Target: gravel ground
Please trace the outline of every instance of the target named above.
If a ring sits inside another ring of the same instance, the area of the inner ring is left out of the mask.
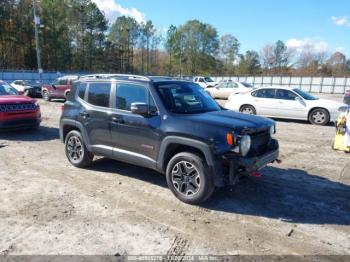
[[[178,201],[167,188],[165,178],[153,171],[102,158],[96,160],[90,169],[77,169],[71,166],[66,159],[58,135],[58,123],[62,102],[48,103],[40,100],[43,116],[43,122],[40,130],[5,133],[0,134],[0,254],[48,254],[130,254],[173,254],[178,255],[211,254],[234,255],[238,254],[277,255],[350,254],[350,163],[350,155],[332,150],[331,145],[334,134],[334,126],[318,127],[303,122],[277,121],[278,138],[280,142],[282,165],[273,164],[264,169],[262,178],[246,178],[235,187],[217,190],[209,202],[201,206],[190,206]],[[339,100],[341,96],[332,96],[331,99]]]

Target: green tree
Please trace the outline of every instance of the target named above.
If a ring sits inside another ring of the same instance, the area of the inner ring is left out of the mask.
[[[239,74],[244,75],[255,75],[260,73],[261,71],[261,67],[259,54],[257,52],[252,50],[247,50],[249,51],[246,51],[245,55],[240,55],[240,61],[238,66],[238,70]]]
[[[229,34],[223,35],[220,40],[220,50],[225,62],[225,69],[226,73],[233,73],[233,68],[235,60],[237,59],[239,50],[240,44],[237,38],[232,35]]]

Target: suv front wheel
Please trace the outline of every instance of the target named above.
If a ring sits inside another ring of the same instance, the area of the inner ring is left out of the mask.
[[[184,152],[176,155],[169,161],[166,172],[166,177],[168,186],[175,196],[182,201],[189,204],[197,204],[201,203],[205,201],[211,196],[214,191],[215,187],[204,160],[199,156],[195,154],[191,153]]]
[[[65,152],[68,159],[72,165],[79,168],[83,168],[90,165],[92,162],[94,157],[92,153],[88,151],[84,143],[80,132],[74,130],[70,132],[66,135],[65,142]]]

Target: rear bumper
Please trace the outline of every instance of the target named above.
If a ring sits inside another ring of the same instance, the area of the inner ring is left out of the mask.
[[[3,131],[21,129],[34,128],[39,126],[41,122],[41,119],[18,119],[16,120],[0,121],[0,130]]]

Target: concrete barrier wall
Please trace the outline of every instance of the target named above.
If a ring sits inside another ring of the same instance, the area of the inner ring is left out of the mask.
[[[236,81],[242,82],[246,82],[254,85],[258,87],[265,86],[277,86],[300,87],[306,91],[316,93],[344,94],[346,90],[350,90],[350,78],[346,77],[295,77],[273,76],[234,76],[230,77],[213,77],[214,81],[228,80],[230,79]]]

